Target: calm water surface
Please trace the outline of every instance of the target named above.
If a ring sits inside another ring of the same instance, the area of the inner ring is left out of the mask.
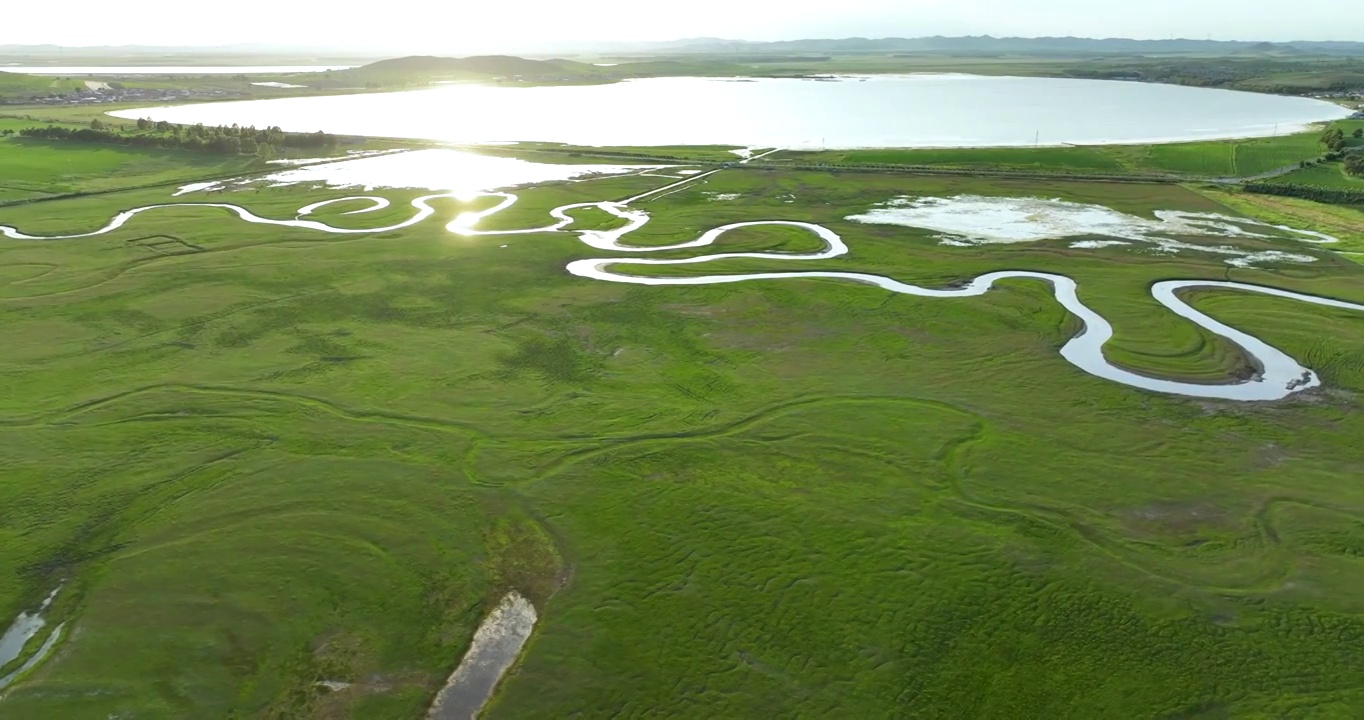
[[[218,103],[125,111],[114,114],[184,123],[278,125],[288,130],[431,139],[468,143],[496,141],[547,141],[583,145],[724,145],[807,148],[1007,146],[1137,143],[1264,136],[1303,129],[1308,124],[1348,116],[1345,109],[1325,101],[1207,89],[1127,82],[958,75],[912,75],[840,78],[836,80],[656,78],[593,86],[523,87],[456,85],[411,92]]]

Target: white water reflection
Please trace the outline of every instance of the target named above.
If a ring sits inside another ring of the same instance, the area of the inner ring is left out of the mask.
[[[25,646],[45,625],[42,615],[55,599],[61,588],[57,587],[43,601],[34,613],[21,612],[13,623],[0,639],[0,668],[17,659]]]
[[[1179,237],[1213,237],[1233,239],[1276,239],[1287,235],[1300,241],[1317,244],[1337,243],[1339,239],[1326,234],[1214,213],[1155,210],[1155,220],[1125,213],[1104,206],[1040,198],[961,195],[948,198],[932,197],[898,198],[846,219],[856,222],[920,228],[942,233],[941,243],[954,246],[1005,243],[1021,243],[1095,235],[1118,239],[1073,242],[1072,249],[1095,249],[1137,242],[1152,250],[1168,253],[1195,251],[1227,256],[1226,263],[1246,268],[1260,262],[1315,262],[1311,255],[1278,251],[1250,251],[1228,245],[1199,245],[1175,239]]]
[[[60,585],[48,595],[34,612],[21,612],[0,639],[0,669],[16,660],[30,641],[47,625],[43,615],[61,590]],[[3,690],[43,659],[55,644],[62,627],[57,627],[35,654],[19,668],[0,678],[0,690]]]
[[[1049,78],[984,77],[964,75],[911,75],[819,80],[763,79],[741,82],[699,78],[652,78],[600,85],[521,87],[456,84],[428,90],[393,93],[227,102],[121,111],[112,114],[131,119],[142,117],[188,124],[278,126],[291,131],[434,139],[465,143],[530,140],[597,146],[719,145],[801,148],[1011,146],[1166,142],[1269,135],[1302,129],[1311,123],[1344,118],[1351,111],[1320,100],[1156,84]]]
[[[40,663],[48,656],[59,640],[65,628],[64,624],[56,627],[34,655],[27,660],[20,668],[0,679],[0,691],[5,690],[29,671]]]
[[[445,149],[428,149],[406,152],[387,152],[343,161],[329,162],[324,159],[308,160],[306,165],[262,176],[182,186],[176,195],[215,190],[261,182],[278,186],[300,184],[321,184],[338,188],[360,188],[366,191],[382,188],[418,188],[468,194],[503,188],[579,179],[592,176],[613,175],[665,167],[654,165],[552,164]]]

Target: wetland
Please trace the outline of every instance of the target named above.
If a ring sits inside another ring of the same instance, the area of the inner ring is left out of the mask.
[[[0,641],[13,679],[0,702],[5,717],[425,717],[436,706],[488,718],[648,713],[661,707],[680,717],[864,716],[1025,717],[1349,715],[1363,704],[1364,411],[1363,210],[1254,195],[1232,185],[815,167],[812,157],[930,158],[915,163],[1069,163],[1073,148],[1026,148],[1040,131],[993,115],[1006,150],[886,150],[812,156],[777,147],[808,132],[799,117],[765,137],[692,110],[642,123],[638,104],[549,103],[564,138],[593,145],[591,121],[632,124],[635,140],[710,141],[649,160],[638,148],[375,146],[335,156],[200,161],[180,151],[1,137],[0,213],[0,423],[0,616],[21,621]],[[298,129],[530,141],[543,116],[500,127],[478,113],[448,113],[462,87],[365,98],[372,108],[296,104]],[[1318,152],[1315,136],[1105,149],[1106,157],[1191,166],[1253,148],[1256,172]],[[1203,128],[1218,138],[1331,118],[1318,104],[1272,104]],[[985,80],[935,78],[790,82],[798,94]],[[490,88],[500,92],[661,93],[664,83],[576,88]],[[1189,137],[1188,117],[1130,130],[1130,138]],[[983,141],[969,125],[954,137],[910,124],[900,141]],[[708,81],[702,93],[788,92],[775,84]],[[227,102],[172,112],[223,113],[205,122],[255,122]],[[827,147],[887,138],[832,125]],[[1114,140],[1113,118],[1094,116],[1071,129]]]

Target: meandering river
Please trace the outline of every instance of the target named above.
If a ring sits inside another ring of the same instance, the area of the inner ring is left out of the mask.
[[[1089,80],[932,74],[852,77],[825,80],[761,79],[653,78],[600,85],[524,87],[454,84],[422,91],[215,103],[118,111],[114,115],[191,124],[277,126],[292,131],[430,139],[458,142],[547,141],[589,146],[725,145],[797,148],[938,147],[1142,143],[1264,136],[1301,130],[1309,124],[1347,117],[1350,112],[1332,103],[1310,99],[1157,84]]]
[[[701,180],[721,170],[696,174],[623,201],[604,200],[568,204],[550,211],[553,222],[545,226],[513,230],[480,230],[482,221],[513,206],[519,197],[509,192],[459,190],[433,193],[410,200],[415,212],[410,218],[381,228],[339,228],[305,217],[333,203],[366,199],[370,205],[345,213],[357,216],[389,206],[387,199],[370,196],[353,196],[312,203],[300,209],[296,219],[284,220],[262,217],[236,204],[191,202],[158,204],[131,209],[116,216],[103,228],[89,233],[47,236],[28,235],[13,227],[0,225],[0,234],[15,240],[64,240],[95,236],[115,230],[145,212],[178,207],[209,207],[225,210],[250,223],[349,235],[386,232],[411,226],[436,214],[431,202],[442,197],[466,201],[481,197],[499,198],[497,205],[484,211],[462,213],[445,225],[447,231],[464,236],[503,236],[571,232],[589,248],[628,255],[582,259],[570,263],[566,270],[575,276],[598,281],[656,286],[680,286],[805,279],[839,280],[873,285],[891,292],[925,298],[956,298],[980,296],[1005,279],[1037,280],[1049,284],[1057,301],[1083,322],[1084,329],[1064,345],[1059,354],[1071,364],[1090,375],[1145,390],[1190,397],[1245,401],[1277,400],[1322,385],[1317,374],[1271,344],[1210,318],[1180,299],[1178,291],[1202,288],[1261,294],[1316,305],[1364,313],[1364,304],[1320,297],[1247,283],[1200,280],[1172,280],[1152,286],[1152,297],[1169,310],[1239,346],[1259,370],[1253,377],[1229,384],[1201,384],[1149,377],[1115,366],[1104,357],[1103,346],[1114,336],[1111,324],[1079,299],[1076,281],[1064,275],[1029,271],[1004,271],[985,274],[950,288],[921,287],[876,274],[816,270],[676,276],[667,277],[632,274],[624,268],[655,266],[700,265],[737,258],[760,259],[784,263],[828,260],[848,254],[849,248],[839,234],[824,226],[801,221],[775,220],[736,223],[713,228],[698,237],[663,246],[632,246],[623,240],[650,221],[649,213],[630,205]],[[677,259],[638,258],[640,254],[710,246],[730,231],[757,226],[786,226],[806,230],[822,240],[824,248],[812,253],[717,253]],[[621,227],[609,230],[568,230],[574,222],[571,211],[592,207],[622,220]],[[1312,232],[1314,243],[1333,243],[1331,237]],[[577,177],[567,169],[564,177]]]

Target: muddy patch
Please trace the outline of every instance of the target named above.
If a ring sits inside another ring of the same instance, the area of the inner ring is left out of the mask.
[[[1179,502],[1171,501],[1153,503],[1120,511],[1119,515],[1128,527],[1145,533],[1163,535],[1183,535],[1197,533],[1200,529],[1226,528],[1234,524],[1232,516],[1223,508],[1208,502]],[[1195,546],[1203,544],[1196,538],[1192,542]]]

